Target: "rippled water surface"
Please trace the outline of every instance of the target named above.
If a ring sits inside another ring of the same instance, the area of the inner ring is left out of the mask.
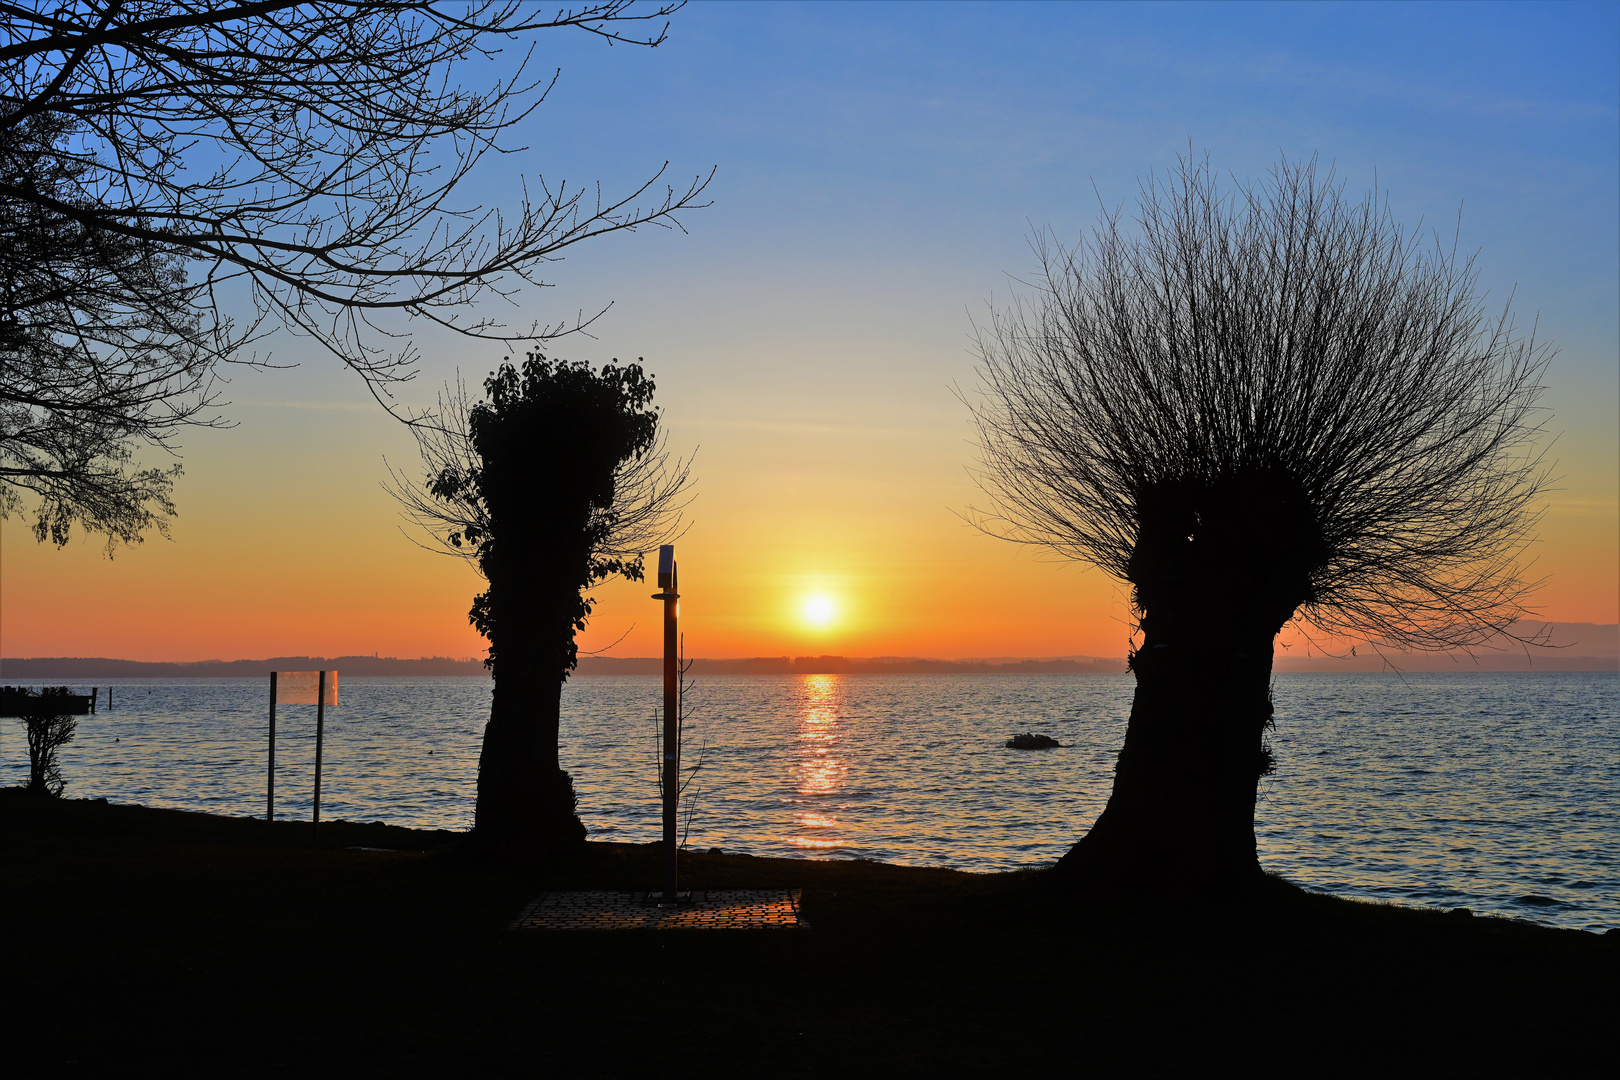
[[[1256,820],[1264,866],[1304,885],[1327,892],[1500,913],[1569,927],[1620,927],[1620,676],[1606,673],[1277,675],[1276,774],[1263,782]],[[1105,804],[1134,681],[1127,675],[919,676],[807,676],[703,677],[689,694],[686,764],[702,763],[688,787],[689,843],[768,855],[865,857],[907,864],[994,870],[1051,862],[1085,831]],[[267,683],[259,680],[114,681],[115,707],[81,719],[79,735],[62,753],[69,795],[241,815],[264,813]],[[327,711],[322,817],[457,829],[470,827],[480,735],[491,684],[476,678],[345,678],[340,706]],[[581,815],[597,838],[637,842],[659,837],[655,750],[660,683],[652,677],[574,679],[565,693],[562,755],[581,796]],[[278,711],[277,816],[309,817],[315,707],[282,706]],[[21,729],[8,720],[0,738],[0,784],[27,776]],[[1026,728],[1057,737],[1064,748],[1030,753],[1004,749],[1007,737]]]

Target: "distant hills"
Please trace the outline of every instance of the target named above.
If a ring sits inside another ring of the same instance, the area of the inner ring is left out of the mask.
[[[180,662],[149,662],[104,658],[0,658],[0,680],[35,680],[101,678],[156,678],[257,677],[272,671],[335,669],[345,676],[452,675],[479,676],[487,674],[481,660],[437,657],[414,659],[349,656],[332,658],[300,656],[252,660]],[[1125,660],[1085,657],[938,660],[893,657],[849,658],[840,656],[784,657],[692,660],[692,674],[796,674],[851,673],[868,674],[1098,672],[1124,672]],[[663,668],[661,658],[580,657],[578,675],[660,674]]]
[[[371,656],[345,656],[333,658],[300,656],[253,660],[177,662],[150,662],[105,658],[0,658],[0,679],[99,678],[153,678],[256,677],[274,671],[337,669],[341,675],[480,675],[486,673],[480,660],[439,657],[411,659]]]
[[[328,658],[303,656],[231,661],[149,662],[106,658],[0,658],[0,680],[47,681],[54,679],[256,677],[272,671],[335,669],[346,676],[481,676],[487,674],[479,658],[431,657],[408,659],[371,655]],[[692,660],[693,675],[768,674],[966,674],[1123,673],[1126,659],[1087,656],[966,658],[950,660],[910,657],[861,658],[826,655],[740,658],[700,658]],[[1474,658],[1452,654],[1384,654],[1390,664],[1403,671],[1620,671],[1620,624],[1545,623],[1553,649],[1479,651]],[[1386,670],[1386,661],[1368,647],[1358,647],[1356,656],[1326,656],[1314,648],[1300,646],[1287,650],[1279,648],[1273,665],[1276,672],[1345,672]],[[578,675],[654,675],[662,671],[660,658],[580,657]],[[1534,630],[1543,624],[1531,624],[1520,629]]]
[[[692,675],[745,674],[937,674],[1120,673],[1126,670],[1124,659],[1077,656],[1042,658],[1002,658],[946,660],[904,657],[853,658],[833,655],[764,657],[733,659],[692,659]],[[578,668],[581,675],[656,674],[662,671],[661,658],[582,657]]]
[[[1513,629],[1526,636],[1543,633],[1551,648],[1521,648],[1509,642],[1494,650],[1476,650],[1474,656],[1456,653],[1402,653],[1386,651],[1382,657],[1366,645],[1358,646],[1356,656],[1325,655],[1318,649],[1297,645],[1290,649],[1277,648],[1273,664],[1274,672],[1346,672],[1387,670],[1389,666],[1408,672],[1531,671],[1620,671],[1620,624],[1522,622]]]

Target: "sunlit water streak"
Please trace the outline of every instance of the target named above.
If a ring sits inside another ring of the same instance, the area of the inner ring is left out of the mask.
[[[1620,927],[1620,676],[1604,673],[1279,675],[1276,679],[1278,770],[1263,783],[1256,821],[1264,866],[1295,881],[1327,892],[1506,914],[1569,927]],[[703,764],[689,785],[690,845],[786,856],[865,857],[905,864],[996,870],[1051,862],[1081,835],[1105,805],[1134,685],[1130,676],[814,676],[702,677],[690,693],[686,764]],[[260,680],[121,680],[111,710],[84,719],[61,761],[71,796],[246,816],[264,813],[266,683]],[[322,817],[457,829],[470,826],[480,737],[491,685],[477,678],[345,678],[341,704],[327,713]],[[641,843],[659,837],[655,719],[661,686],[654,676],[571,680],[565,695],[562,756],[577,782],[583,816],[594,837]],[[278,709],[277,816],[309,818],[314,706]],[[16,784],[26,776],[26,752],[14,720],[0,729],[0,784]],[[1059,738],[1062,750],[1024,752],[1004,749],[1005,739],[1027,728]]]

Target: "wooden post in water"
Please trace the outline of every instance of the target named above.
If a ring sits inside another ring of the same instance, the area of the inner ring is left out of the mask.
[[[680,684],[678,618],[678,581],[674,545],[662,545],[659,554],[658,585],[662,591],[653,597],[664,601],[664,698],[662,776],[664,849],[663,885],[663,901],[668,904],[676,903],[678,861],[677,824],[680,787],[679,752]]]
[[[93,687],[90,697],[90,711],[93,716],[97,712],[96,705],[100,687]]]
[[[270,676],[267,769],[267,808],[266,821],[273,821],[274,815],[275,730],[277,695],[277,672],[271,671]]]
[[[326,670],[321,670],[319,676],[316,702],[317,706],[317,722],[313,802],[313,833],[317,836],[320,818],[320,793],[324,723],[324,708],[326,693]]]

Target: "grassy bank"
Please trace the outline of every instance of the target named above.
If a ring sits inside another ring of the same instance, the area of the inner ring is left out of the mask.
[[[1190,1061],[1264,1072],[1452,1075],[1469,1069],[1598,1075],[1611,1064],[1620,937],[1330,899],[1275,881],[1238,903],[1188,895],[1155,908],[1078,905],[1048,891],[1038,873],[985,875],[857,862],[764,859],[732,854],[685,856],[683,884],[697,888],[802,886],[809,931],[516,934],[503,929],[528,899],[549,888],[642,888],[657,882],[656,848],[593,842],[566,865],[514,869],[471,865],[442,850],[453,835],[333,822],[312,842],[308,825],[12,796],[0,798],[0,856],[9,996],[5,1057],[28,1075],[194,1074],[647,1075],[673,1060],[676,1075],[742,1076],[1182,1074]]]

